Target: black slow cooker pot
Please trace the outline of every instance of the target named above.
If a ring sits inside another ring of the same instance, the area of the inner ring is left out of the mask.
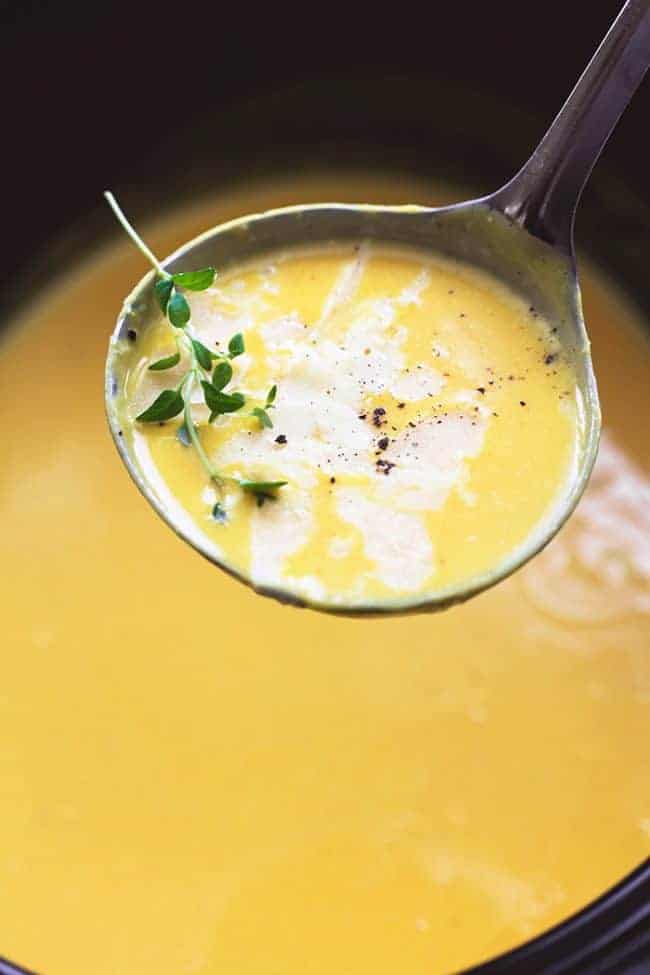
[[[619,9],[618,0],[590,0],[590,4],[551,0],[540,6],[509,3],[373,7],[222,7],[197,3],[175,9],[103,0],[84,7],[68,2],[52,5],[26,0],[20,4],[0,4],[0,73],[3,95],[2,303],[6,311],[25,294],[31,294],[81,252],[115,234],[111,218],[97,200],[106,184],[117,190],[138,224],[151,212],[210,191],[272,175],[303,174],[316,167],[379,169],[400,176],[438,177],[486,191],[501,185],[530,152]],[[650,859],[583,911],[528,944],[471,970],[473,975],[602,975],[647,975],[650,971],[650,864]],[[648,184],[650,84],[646,83],[623,119],[586,192],[577,225],[578,244],[611,270],[649,313],[650,188]],[[17,964],[0,960],[0,975],[24,973]]]

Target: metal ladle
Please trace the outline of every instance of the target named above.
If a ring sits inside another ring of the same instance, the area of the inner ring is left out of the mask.
[[[318,608],[358,614],[441,608],[463,600],[500,581],[541,550],[569,517],[585,489],[596,457],[601,424],[600,408],[590,353],[590,344],[582,314],[573,238],[575,212],[585,183],[611,132],[650,65],[650,0],[628,0],[537,149],[514,178],[490,196],[442,208],[325,204],[288,207],[238,219],[205,232],[161,263],[170,272],[212,265],[224,270],[276,250],[310,244],[368,240],[434,251],[484,269],[512,287],[557,327],[559,337],[575,368],[584,413],[583,434],[574,480],[551,520],[506,559],[483,574],[454,587],[393,602],[347,606],[327,604]],[[160,315],[153,293],[154,274],[150,273],[139,283],[125,303],[110,342],[106,373],[106,406],[111,431],[126,467],[145,497],[177,533],[215,563],[233,573],[233,568],[221,563],[202,536],[175,520],[144,474],[128,439],[121,435],[117,404],[128,361],[127,333],[134,328],[139,333]],[[307,602],[292,594],[259,586],[259,591],[302,605]]]

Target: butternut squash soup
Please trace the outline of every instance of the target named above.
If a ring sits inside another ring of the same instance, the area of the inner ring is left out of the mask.
[[[140,334],[131,330],[118,349],[125,378],[119,424],[164,509],[201,547],[261,589],[317,606],[390,608],[476,583],[546,528],[576,474],[582,414],[574,371],[553,327],[534,308],[482,271],[438,257],[365,244],[277,254],[219,277],[209,289],[190,294],[192,343],[162,315]],[[172,395],[178,415],[184,399],[192,399],[192,420],[150,407]],[[195,425],[200,447],[189,437],[188,426]]]
[[[650,853],[650,565],[648,561],[650,358],[636,313],[603,276],[585,269],[584,298],[604,407],[605,431],[596,472],[574,516],[545,551],[509,580],[458,608],[431,616],[352,620],[294,609],[262,598],[200,558],[158,519],[130,483],[106,430],[101,388],[107,341],[118,305],[142,270],[139,253],[125,240],[80,265],[19,318],[2,342],[0,414],[4,433],[0,502],[3,556],[0,710],[0,953],[46,975],[440,975],[480,961],[538,934],[603,892]],[[207,225],[270,206],[328,198],[442,201],[443,193],[431,185],[331,174],[319,180],[265,187],[206,201],[142,231],[163,255]],[[484,413],[488,403],[517,438],[531,423],[553,378],[544,367],[537,380],[461,381],[456,370],[430,407],[469,415],[451,396],[466,388],[479,413],[486,444],[497,426]],[[426,380],[405,373],[394,394],[378,389],[367,408],[383,405],[389,422],[379,427],[354,415],[354,435],[371,444],[388,435],[392,445],[370,461],[394,457],[421,402],[411,397],[441,373],[459,322],[475,321],[473,308],[454,294],[439,351]],[[288,380],[283,381],[269,436],[237,431],[273,457],[292,456]],[[317,470],[316,502],[365,561],[362,529],[337,512],[340,499]],[[146,443],[168,470],[167,455],[186,465],[183,491],[204,490],[170,423]],[[381,284],[382,294],[401,295],[417,276],[406,263]],[[336,588],[345,561],[324,549],[325,579]],[[427,272],[462,286],[465,271],[433,263]],[[459,491],[472,491],[471,457],[465,481],[456,474],[455,506],[472,514]],[[305,547],[286,556],[295,577],[307,576]],[[541,361],[547,337],[521,353],[521,368]],[[279,377],[260,355],[262,373],[251,390]],[[397,467],[387,475],[374,473],[378,491],[391,490]],[[258,510],[274,519],[283,511],[278,499]],[[525,316],[521,324],[542,336],[542,324]],[[251,330],[250,347],[271,339]],[[219,283],[236,296],[235,278]],[[421,306],[397,304],[400,316]]]

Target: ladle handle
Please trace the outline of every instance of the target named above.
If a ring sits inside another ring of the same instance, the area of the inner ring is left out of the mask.
[[[650,0],[627,0],[624,6],[536,150],[516,176],[490,199],[490,203],[535,235],[571,254],[573,249],[573,227],[576,209],[584,186],[607,140],[650,66]]]

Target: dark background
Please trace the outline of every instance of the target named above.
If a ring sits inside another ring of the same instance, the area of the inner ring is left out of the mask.
[[[395,166],[424,173],[447,171],[457,180],[492,190],[525,158],[561,104],[620,7],[619,0],[547,0],[542,4],[504,2],[358,4],[180,4],[169,8],[141,2],[45,3],[34,0],[2,0],[0,7],[0,91],[2,95],[2,276],[11,279],[17,268],[42,272],[61,252],[50,243],[65,232],[79,244],[112,231],[109,214],[98,207],[103,188],[117,190],[135,218],[185,195],[274,168],[289,174],[318,161],[322,165],[353,161]],[[602,196],[614,194],[606,173],[617,174],[636,195],[646,196],[647,140],[650,94],[646,83],[620,125],[590,189],[593,220]],[[633,195],[622,218],[626,247],[637,248]],[[578,223],[586,240],[592,235]]]

